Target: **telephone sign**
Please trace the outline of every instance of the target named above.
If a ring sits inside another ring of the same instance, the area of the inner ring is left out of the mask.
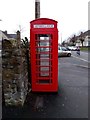
[[[54,25],[52,24],[38,24],[34,25],[34,28],[54,28]]]

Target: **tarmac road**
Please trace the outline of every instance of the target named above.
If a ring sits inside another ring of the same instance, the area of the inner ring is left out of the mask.
[[[27,97],[24,107],[20,108],[7,108],[3,107],[3,117],[6,118],[45,118],[88,118],[88,68],[88,62],[81,60],[78,58],[72,56],[70,57],[64,57],[58,58],[59,63],[58,66],[58,77],[59,87],[58,94],[52,93],[34,93],[30,92]]]

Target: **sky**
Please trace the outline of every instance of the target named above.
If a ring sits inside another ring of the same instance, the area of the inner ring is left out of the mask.
[[[74,35],[74,34],[78,35],[81,31],[87,31],[88,29],[88,4],[89,0],[40,0],[40,17],[43,18],[48,18],[53,19],[57,21],[58,21],[58,28],[59,34],[58,32],[59,38],[59,42],[61,42],[68,39],[70,37]],[[0,30],[4,30],[3,31],[7,30],[9,34],[10,33],[16,33],[17,30],[21,30],[21,34],[22,38],[26,37],[30,38],[30,21],[34,20],[35,18],[35,0],[0,0],[0,19],[3,21],[0,21]]]

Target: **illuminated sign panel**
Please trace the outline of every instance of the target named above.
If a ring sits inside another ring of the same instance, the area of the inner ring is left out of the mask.
[[[54,24],[36,24],[35,26],[34,24],[34,28],[54,28]]]

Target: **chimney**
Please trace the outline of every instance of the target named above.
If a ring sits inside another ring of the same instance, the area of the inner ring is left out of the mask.
[[[17,47],[20,48],[21,37],[20,32],[18,29],[17,34]]]
[[[35,0],[35,19],[40,18],[40,0]]]
[[[4,31],[5,35],[7,35],[7,30]]]

